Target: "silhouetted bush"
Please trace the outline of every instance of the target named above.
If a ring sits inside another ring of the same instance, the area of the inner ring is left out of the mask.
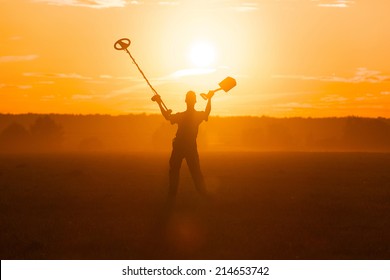
[[[30,129],[32,140],[34,150],[39,151],[51,151],[59,149],[61,145],[63,138],[63,131],[62,126],[56,123],[53,119],[48,116],[43,116],[37,118],[35,122]]]
[[[4,129],[0,134],[0,150],[7,152],[24,152],[30,148],[30,135],[26,128],[20,124],[13,122]]]

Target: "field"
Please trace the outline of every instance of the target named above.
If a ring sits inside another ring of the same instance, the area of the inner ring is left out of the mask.
[[[183,163],[178,197],[174,208],[164,205],[168,178],[168,153],[102,154],[58,154],[0,155],[0,259],[390,259],[390,154],[370,153],[201,153],[201,164],[212,199],[205,201],[196,193],[185,163]]]

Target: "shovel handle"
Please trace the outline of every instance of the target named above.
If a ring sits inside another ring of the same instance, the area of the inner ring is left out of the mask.
[[[208,100],[210,98],[209,94],[201,93],[200,95],[204,100]],[[219,88],[211,91],[214,93],[218,91],[222,90],[222,88]]]

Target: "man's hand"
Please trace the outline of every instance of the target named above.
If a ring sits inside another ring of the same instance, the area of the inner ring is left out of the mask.
[[[210,90],[207,95],[208,99],[210,99],[214,96],[215,92],[212,90]]]
[[[167,109],[167,108],[163,102],[160,95],[156,94],[150,99],[153,101],[158,103],[160,110],[162,114],[166,120],[170,120],[171,115],[172,111],[173,110]]]
[[[161,103],[162,101],[161,96],[159,95],[155,95],[150,99],[153,101],[158,102],[156,103]]]

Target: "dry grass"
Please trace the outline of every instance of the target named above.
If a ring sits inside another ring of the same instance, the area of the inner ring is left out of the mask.
[[[390,154],[340,153],[201,153],[201,162],[208,186],[213,195],[213,201],[204,201],[196,194],[185,164],[183,164],[180,188],[175,207],[169,209],[164,204],[166,189],[169,154],[53,155],[0,155],[0,255],[1,259],[390,259]]]

